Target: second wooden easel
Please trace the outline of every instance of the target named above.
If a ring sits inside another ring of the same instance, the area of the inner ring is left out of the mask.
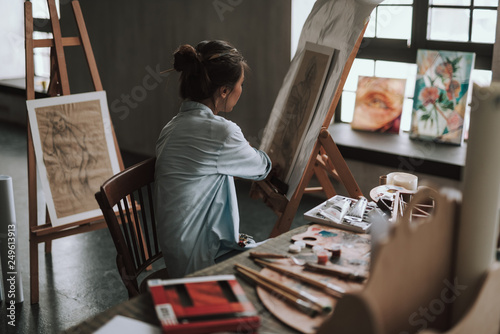
[[[267,205],[278,215],[278,219],[271,232],[270,237],[275,237],[289,230],[303,195],[306,193],[322,191],[329,198],[337,194],[330,178],[331,177],[342,183],[346,189],[350,197],[357,198],[363,195],[351,172],[329,132],[328,129],[332,121],[336,108],[341,96],[343,88],[351,67],[359,49],[365,31],[368,23],[366,23],[357,40],[345,65],[337,88],[327,114],[325,118],[314,146],[297,188],[289,200],[274,187],[269,180],[254,182],[251,194],[253,198],[262,198]],[[314,174],[318,180],[321,187],[307,188]]]
[[[30,1],[25,1],[25,33],[26,65],[26,94],[27,100],[35,100],[34,79],[34,68],[33,49],[40,47],[51,47],[51,74],[48,95],[53,96],[70,94],[70,89],[64,52],[64,46],[82,46],[85,54],[95,91],[103,90],[81,9],[78,1],[72,1],[72,6],[80,37],[62,37],[60,25],[54,0],[48,0],[48,5],[53,36],[53,39],[47,39],[33,40],[33,26],[32,5]],[[46,222],[42,224],[38,223],[36,161],[31,130],[28,122],[27,128],[28,138],[28,180],[30,263],[30,299],[32,304],[39,302],[39,285],[38,244],[45,243],[45,252],[51,252],[51,240],[108,227],[102,217],[102,216],[75,222],[55,227],[51,225],[48,213]],[[115,134],[113,129],[113,136],[121,170],[123,170],[123,162],[119,151]]]

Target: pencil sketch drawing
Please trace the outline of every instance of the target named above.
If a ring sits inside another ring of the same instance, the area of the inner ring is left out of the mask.
[[[306,49],[294,80],[291,87],[280,122],[280,124],[276,130],[271,146],[268,152],[272,160],[277,174],[282,180],[286,179],[294,162],[297,153],[302,141],[303,137],[307,131],[315,110],[317,102],[321,93],[325,74],[328,70],[330,55]]]
[[[97,161],[90,152],[86,144],[87,139],[85,133],[77,126],[68,121],[65,116],[58,112],[48,113],[48,128],[44,140],[44,150],[46,154],[44,160],[46,165],[50,164],[49,158],[55,158],[55,162],[58,168],[54,170],[54,173],[49,175],[51,183],[61,184],[65,193],[72,195],[75,199],[80,201],[92,195],[92,190],[89,183],[89,178],[87,170],[93,167]]]
[[[43,160],[57,217],[61,217],[98,209],[94,196],[102,183],[113,174],[105,137],[99,100],[88,101],[35,108],[38,129],[40,136]]]

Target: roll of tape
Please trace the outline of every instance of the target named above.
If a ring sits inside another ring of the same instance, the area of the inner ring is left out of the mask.
[[[12,180],[11,176],[0,175],[0,262],[2,267],[4,295],[6,302],[11,303],[6,299],[14,299],[16,303],[24,302],[23,291],[19,261],[19,255],[17,239],[17,231]]]

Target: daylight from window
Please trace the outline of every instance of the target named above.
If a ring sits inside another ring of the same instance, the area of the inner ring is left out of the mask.
[[[495,42],[496,23],[498,0],[474,0],[473,4],[468,0],[429,0],[426,37],[430,41],[438,41],[472,43],[487,43],[491,44]],[[341,112],[340,121],[348,123],[352,122],[359,76],[373,76],[385,78],[406,79],[406,86],[400,127],[402,131],[409,131],[410,127],[417,68],[416,64],[400,62],[365,59],[356,58],[353,64],[344,87],[341,103]],[[383,2],[373,11],[364,38],[371,38],[407,40],[408,47],[411,45],[412,36],[413,0],[388,0]],[[473,69],[471,76],[471,83],[486,86],[491,83],[492,72],[488,70],[481,70]]]

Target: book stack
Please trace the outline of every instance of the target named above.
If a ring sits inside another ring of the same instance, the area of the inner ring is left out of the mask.
[[[186,333],[195,334],[223,332],[254,333],[260,325],[260,319],[254,306],[247,298],[242,288],[234,275],[218,275],[212,276],[161,280],[149,280],[148,284],[158,317],[165,333]]]

